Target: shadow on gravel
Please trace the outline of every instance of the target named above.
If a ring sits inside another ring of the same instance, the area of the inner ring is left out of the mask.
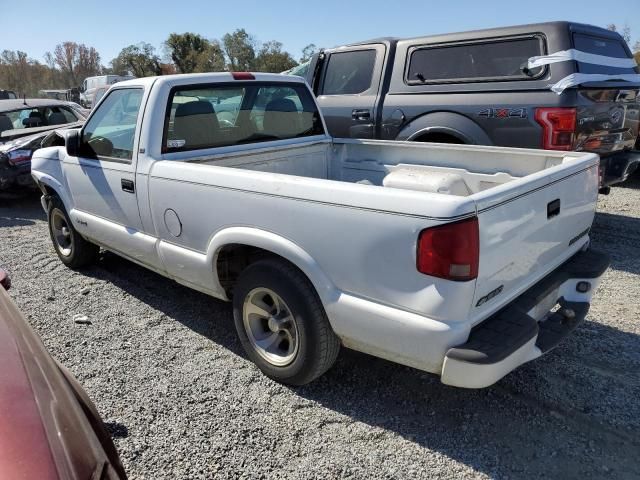
[[[34,225],[34,220],[46,220],[46,216],[40,203],[40,193],[29,192],[18,198],[6,197],[0,196],[0,227],[13,227]]]
[[[442,385],[436,376],[356,352],[343,349],[335,367],[315,382],[303,387],[286,389],[292,394],[312,401],[339,414],[306,428],[326,428],[328,437],[338,423],[341,433],[347,432],[348,425],[358,422],[383,430],[370,432],[371,439],[352,439],[375,442],[384,453],[384,434],[398,435],[423,447],[451,458],[495,478],[570,478],[599,477],[606,474],[619,478],[639,478],[640,467],[636,461],[640,443],[633,429],[617,428],[610,419],[640,417],[640,385],[636,373],[640,367],[634,359],[622,358],[620,352],[637,351],[640,347],[640,337],[594,322],[585,322],[576,333],[554,352],[512,373],[493,387],[481,390],[463,390]],[[110,253],[105,253],[101,262],[84,274],[111,282],[134,297],[234,353],[244,356],[235,332],[230,305],[185,287]],[[107,426],[114,437],[119,434],[119,425]]]
[[[97,266],[84,270],[83,274],[99,279],[107,281],[174,320],[178,321],[195,332],[208,338],[238,355],[243,355],[242,347],[237,339],[230,304],[196,291],[129,261],[110,252],[103,252],[101,260]]]
[[[627,188],[640,189],[640,170],[636,170],[625,182],[620,183],[613,186],[613,188]]]
[[[128,438],[129,434],[128,428],[123,424],[116,422],[104,422],[104,426],[111,436],[113,438]]]
[[[606,424],[608,418],[629,414],[628,409],[640,410],[635,396],[640,390],[637,377],[628,379],[629,371],[616,366],[620,371],[611,370],[606,362],[598,361],[599,338],[608,336],[611,344],[636,349],[640,346],[640,337],[587,321],[592,334],[585,349],[594,352],[572,355],[560,350],[541,361],[522,367],[490,388],[479,390],[456,389],[441,384],[438,377],[352,351],[343,351],[336,366],[315,383],[293,390],[301,396],[363,423],[395,433],[432,451],[438,452],[494,478],[571,478],[599,477],[607,472],[617,478],[639,478],[640,468],[636,460],[640,443],[630,426],[628,431]],[[555,365],[553,355],[568,355],[562,360],[573,365]],[[566,340],[576,342],[576,337]]]
[[[597,212],[594,221],[591,232],[593,247],[608,252],[611,258],[611,268],[615,270],[624,271],[635,274],[640,274],[640,218],[605,212]]]

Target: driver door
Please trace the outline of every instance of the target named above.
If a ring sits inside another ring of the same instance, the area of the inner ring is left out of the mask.
[[[122,88],[110,90],[107,96],[82,129],[80,152],[78,157],[66,156],[63,166],[74,206],[70,214],[75,228],[84,235],[113,250],[124,253],[133,259],[148,264],[148,249],[140,233],[142,229],[135,184],[136,154],[137,143],[136,132],[141,117],[140,110],[143,94],[143,88]]]

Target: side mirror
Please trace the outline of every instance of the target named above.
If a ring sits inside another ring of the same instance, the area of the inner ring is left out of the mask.
[[[65,132],[65,144],[67,155],[71,156],[76,157],[80,156],[81,136],[81,129],[71,129],[66,131]]]

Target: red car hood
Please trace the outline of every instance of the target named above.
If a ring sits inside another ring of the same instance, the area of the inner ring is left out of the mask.
[[[4,289],[0,287],[0,479],[36,479],[40,480],[59,479],[83,479],[98,478],[108,480],[127,478],[112,443],[95,408],[75,379],[52,358]]]
[[[0,478],[15,479],[58,479],[57,472],[32,388],[24,366],[20,352],[14,338],[14,334],[3,319],[6,313],[4,305],[0,305],[0,413]]]

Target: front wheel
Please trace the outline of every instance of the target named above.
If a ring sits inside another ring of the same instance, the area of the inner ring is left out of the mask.
[[[83,267],[95,262],[99,253],[99,247],[84,239],[75,229],[62,203],[58,197],[52,197],[48,210],[48,222],[49,230],[55,251],[62,262],[70,268],[75,269]]]
[[[327,371],[336,360],[340,347],[340,341],[331,328],[322,305],[312,284],[296,267],[278,259],[269,259],[259,261],[247,267],[240,277],[233,296],[234,320],[240,340],[248,356],[267,376],[285,384],[302,385],[310,382]]]

